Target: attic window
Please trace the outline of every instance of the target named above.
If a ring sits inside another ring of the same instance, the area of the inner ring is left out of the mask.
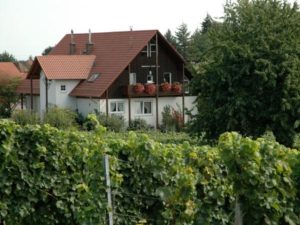
[[[87,80],[89,82],[93,82],[101,75],[99,73],[95,73],[91,75]]]

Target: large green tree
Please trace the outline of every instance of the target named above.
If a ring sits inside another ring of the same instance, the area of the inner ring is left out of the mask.
[[[168,29],[164,35],[164,36],[170,44],[174,47],[176,47],[176,40],[172,33],[170,29]]]
[[[246,135],[258,136],[271,129],[279,142],[291,145],[295,134],[300,131],[300,19],[300,14],[297,4],[290,5],[286,1],[278,0],[239,0],[235,3],[226,4],[224,10],[225,14],[222,26],[215,28],[209,29],[210,49],[205,55],[200,69],[192,84],[193,90],[197,95],[197,106],[198,112],[191,125],[192,131],[199,134],[205,132],[207,137],[214,138],[224,131],[238,131]]]
[[[189,50],[190,32],[189,33],[188,28],[187,24],[183,23],[177,28],[177,29],[175,33],[176,47],[180,54],[186,59],[188,59],[189,55]]]

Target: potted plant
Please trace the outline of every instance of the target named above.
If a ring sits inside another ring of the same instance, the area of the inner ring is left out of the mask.
[[[170,86],[172,85],[167,82],[165,82],[160,85],[161,89],[163,92],[167,92],[171,91],[172,86]]]
[[[181,93],[182,89],[182,84],[178,82],[174,82],[172,85],[172,91],[176,92],[177,93]]]
[[[133,85],[133,90],[136,94],[140,94],[144,92],[145,88],[143,84],[139,83],[135,83],[137,84]]]
[[[145,84],[145,92],[150,95],[152,95],[156,93],[156,85],[152,83],[149,83]]]

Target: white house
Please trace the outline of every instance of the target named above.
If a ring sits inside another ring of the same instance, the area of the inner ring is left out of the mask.
[[[107,114],[116,114],[124,117],[125,121],[129,122],[137,118],[145,119],[150,125],[157,126],[161,123],[163,109],[167,104],[177,109],[178,105],[182,109],[186,108],[191,109],[196,96],[190,96],[184,84],[188,83],[191,78],[189,71],[185,67],[185,61],[182,57],[157,30],[149,30],[145,31],[134,31],[101,33],[67,34],[53,49],[48,56],[40,56],[36,57],[26,79],[18,90],[20,94],[25,95],[27,107],[40,112],[42,116],[50,106],[56,106],[77,110],[84,115],[97,111]],[[185,116],[185,120],[189,119]]]

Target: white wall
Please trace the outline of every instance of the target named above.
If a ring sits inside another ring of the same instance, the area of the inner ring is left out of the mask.
[[[69,96],[70,92],[78,85],[79,81],[80,80],[48,80],[48,107],[59,106],[57,107],[65,108],[69,108],[73,110],[77,109],[77,102],[75,97]],[[40,76],[40,113],[41,117],[42,117],[46,110],[46,96],[45,75],[43,71],[41,71]],[[65,85],[66,89],[65,91],[61,91],[61,85]]]
[[[38,96],[33,96],[33,111],[38,112],[40,112],[40,97]],[[31,108],[31,99],[30,95],[26,95],[24,101],[24,108],[30,110]]]
[[[131,118],[132,120],[140,118],[145,120],[149,125],[156,126],[156,98],[132,98],[131,101]],[[95,100],[97,99],[78,98],[77,101],[78,109],[85,117],[89,113],[94,113],[95,109],[102,113],[106,113],[106,99]],[[129,116],[129,106],[128,99],[108,99],[108,106],[109,114],[113,114],[118,115],[123,117],[127,126],[128,126]],[[162,121],[162,113],[163,109],[166,105],[170,105],[172,107],[176,110],[180,109],[182,112],[182,97],[160,97],[158,107],[159,125]],[[137,108],[140,101],[152,102],[152,110],[151,114],[137,114]],[[124,113],[111,113],[111,102],[124,102]],[[185,108],[192,109],[193,107],[193,103],[196,97],[194,96],[185,96]],[[188,115],[185,116],[185,121],[188,121]]]
[[[83,116],[87,116],[90,113],[95,113],[95,110],[101,112],[100,105],[100,101],[102,106],[102,100],[89,98],[77,98],[77,106],[78,112],[82,114]]]

